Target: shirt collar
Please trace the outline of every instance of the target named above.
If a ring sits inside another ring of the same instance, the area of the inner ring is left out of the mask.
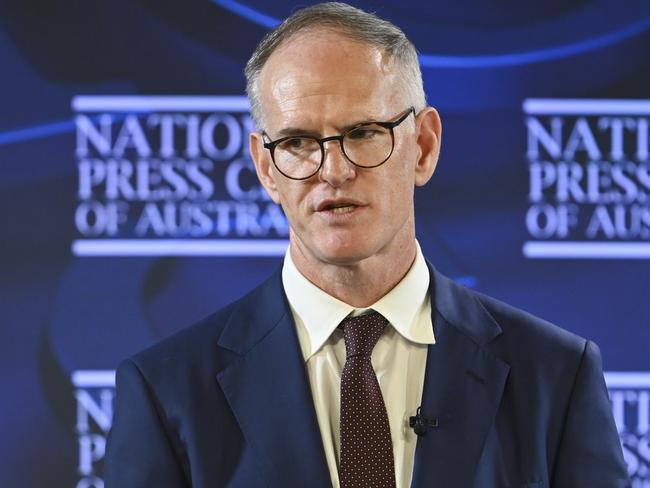
[[[358,309],[328,294],[306,279],[298,270],[292,260],[289,249],[285,255],[282,273],[283,286],[292,311],[299,316],[309,337],[311,347],[305,356],[305,361],[319,350],[343,319],[351,313],[361,313],[368,309]],[[431,344],[435,343],[430,317],[425,321],[417,320],[424,307],[430,310],[428,291],[430,279],[429,271],[419,245],[416,240],[416,257],[410,269],[401,281],[383,297],[369,307],[382,314],[401,335],[408,340],[420,344]]]

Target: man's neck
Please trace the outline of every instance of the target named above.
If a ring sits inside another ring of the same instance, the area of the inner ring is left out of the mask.
[[[391,248],[355,263],[346,265],[326,263],[312,259],[297,245],[291,244],[291,256],[294,263],[302,275],[315,285],[330,295],[348,304],[359,308],[368,307],[385,295],[400,282],[409,270],[416,257],[416,243],[414,237],[403,243],[394,242]]]

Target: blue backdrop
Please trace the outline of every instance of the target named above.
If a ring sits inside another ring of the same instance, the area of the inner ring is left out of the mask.
[[[112,372],[120,360],[230,302],[264,279],[280,264],[287,237],[286,221],[256,184],[247,153],[247,134],[253,129],[244,95],[243,65],[263,34],[295,8],[293,2],[245,0],[50,2],[7,0],[0,7],[0,233],[0,298],[2,305],[0,372],[4,393],[0,402],[0,485],[10,487],[100,487],[105,436],[112,413]],[[549,0],[541,2],[467,0],[421,2],[417,1],[353,2],[397,23],[419,48],[428,101],[440,111],[443,122],[442,155],[433,183],[416,193],[417,234],[425,254],[443,272],[472,287],[541,316],[600,344],[617,421],[634,486],[650,486],[650,264],[649,153],[650,81],[650,4],[646,1]]]

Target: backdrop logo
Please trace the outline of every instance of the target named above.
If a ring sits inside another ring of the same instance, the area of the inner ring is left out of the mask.
[[[650,372],[610,372],[605,375],[608,386],[614,416],[622,443],[624,455],[628,468],[628,472],[632,480],[632,488],[638,488],[650,486]]]
[[[115,389],[115,371],[97,371],[83,370],[72,373],[72,382],[75,389],[75,395],[77,412],[76,419],[76,429],[78,441],[78,459],[77,470],[79,478],[76,488],[103,488],[103,462],[106,444],[106,438],[112,424]]]
[[[132,96],[79,96],[72,100],[76,126],[75,152],[78,171],[77,204],[74,217],[78,238],[71,244],[74,255],[282,255],[287,248],[288,224],[279,206],[272,202],[257,180],[253,164],[248,154],[248,136],[254,128],[246,97]]]
[[[530,258],[650,258],[650,209],[648,205],[650,190],[649,126],[650,100],[564,100],[530,99],[523,103],[527,132],[527,156],[529,171],[529,206],[526,216],[526,227],[531,239],[523,245],[523,254]]]

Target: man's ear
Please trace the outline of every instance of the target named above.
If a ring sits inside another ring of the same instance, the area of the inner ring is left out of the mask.
[[[249,149],[251,157],[255,165],[257,176],[271,198],[276,204],[280,204],[279,194],[275,180],[275,172],[269,151],[263,147],[263,139],[261,134],[256,132],[251,132],[249,139]]]
[[[417,114],[416,121],[416,138],[419,149],[419,156],[416,162],[415,173],[415,182],[416,186],[422,186],[426,184],[433,174],[436,168],[440,152],[441,132],[441,121],[438,113],[433,107],[427,107]]]

